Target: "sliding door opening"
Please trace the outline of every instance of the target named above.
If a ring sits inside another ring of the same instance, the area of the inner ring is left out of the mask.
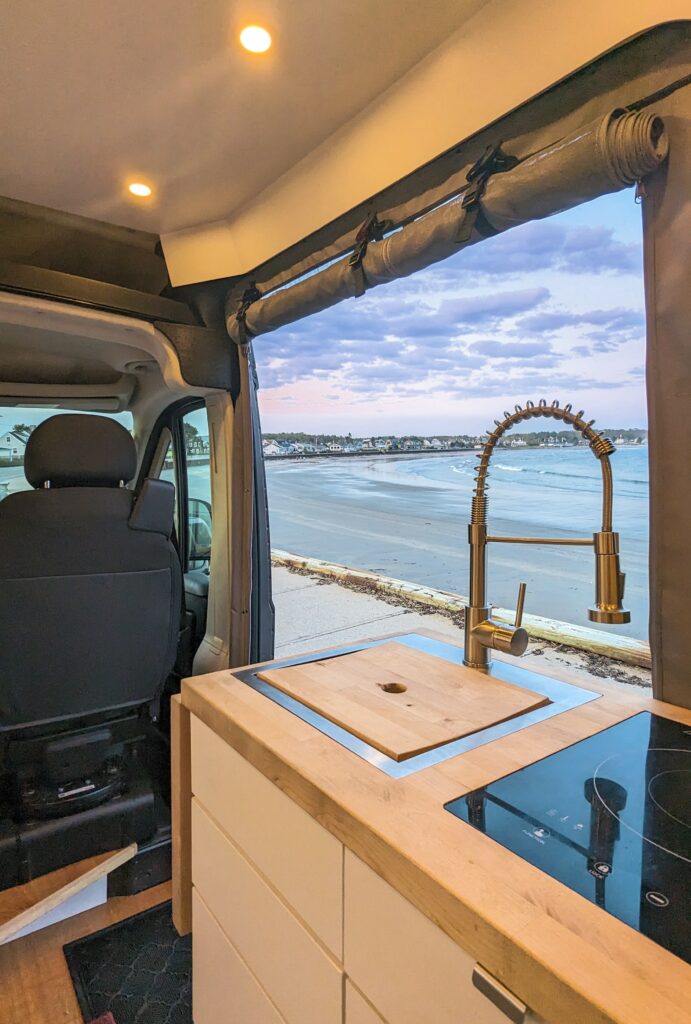
[[[644,359],[645,331],[640,211],[630,190],[598,199],[550,219],[526,224],[407,278],[255,340],[273,550],[282,566],[296,564],[279,553],[313,558],[465,597],[468,593],[467,534],[477,452],[488,429],[517,403],[544,398],[582,409],[614,443],[615,528],[619,530],[631,620],[616,633],[646,641],[648,620],[648,470]],[[599,527],[601,483],[599,463],[573,430],[543,419],[507,435],[493,460],[489,498],[491,531],[499,534],[580,536]],[[585,548],[495,546],[490,561],[489,595],[496,606],[513,609],[519,581],[528,582],[526,612],[586,628],[594,591],[592,554]],[[323,607],[327,595],[286,576],[289,598],[283,599],[276,575],[277,649],[315,648],[396,629],[401,607],[387,605],[352,608],[341,598],[339,619],[316,622],[309,606]]]

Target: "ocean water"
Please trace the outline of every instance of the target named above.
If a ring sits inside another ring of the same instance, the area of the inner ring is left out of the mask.
[[[266,463],[272,546],[304,555],[310,555],[467,595],[468,591],[468,554],[467,533],[476,462],[475,451],[429,455],[395,455],[383,457],[332,458]],[[588,537],[601,526],[601,468],[588,448],[562,449],[498,449],[490,466],[488,522],[493,533],[529,536]],[[587,609],[594,599],[594,557],[590,549],[517,545],[490,545],[488,595],[494,604],[513,608],[519,581],[528,583],[526,611],[588,626]],[[622,569],[627,575],[625,602],[633,614],[630,625],[608,628],[647,639],[648,611],[648,449],[639,446],[619,449],[612,458],[614,482],[614,529],[620,532]]]

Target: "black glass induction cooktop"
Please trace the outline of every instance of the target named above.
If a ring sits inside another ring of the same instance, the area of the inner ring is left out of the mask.
[[[491,784],[446,804],[447,810],[686,961],[691,960],[691,727],[648,713],[641,713]]]

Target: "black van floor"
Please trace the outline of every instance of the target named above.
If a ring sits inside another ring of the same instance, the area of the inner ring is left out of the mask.
[[[191,995],[192,962],[191,949],[191,936],[180,937],[172,924],[170,900],[144,912],[65,946],[64,951],[84,1021],[89,1022],[110,1011],[116,1024],[192,1024]]]

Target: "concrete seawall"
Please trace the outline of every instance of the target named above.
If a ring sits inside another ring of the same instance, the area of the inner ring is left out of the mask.
[[[401,600],[453,615],[454,619],[462,619],[468,599],[464,596],[354,568],[274,549],[272,553],[272,564],[322,577],[345,586],[384,596],[397,597]],[[531,637],[649,670],[651,666],[650,645],[640,640],[540,616],[524,614],[523,625]],[[499,621],[513,623],[515,610],[495,607],[492,614]]]

